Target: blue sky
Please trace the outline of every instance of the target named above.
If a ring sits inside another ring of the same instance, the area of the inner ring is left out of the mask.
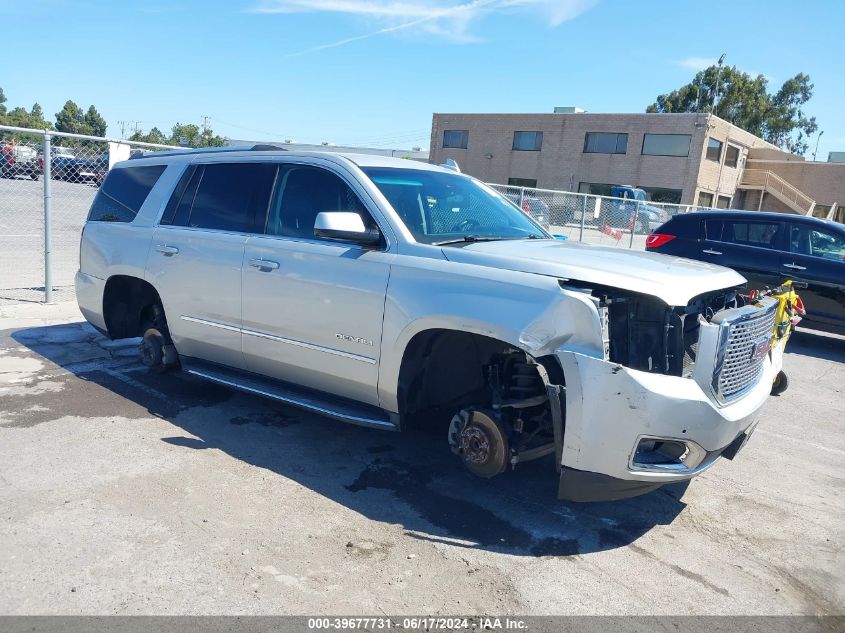
[[[763,73],[776,85],[800,71],[810,73],[816,92],[807,108],[824,130],[818,156],[824,160],[830,150],[845,150],[844,2],[782,1],[510,0],[156,0],[141,2],[106,0],[1,0],[0,13],[4,28],[0,81],[11,106],[39,103],[52,116],[69,97],[84,107],[95,103],[110,124],[109,135],[120,135],[119,121],[138,121],[145,130],[155,125],[167,131],[176,121],[199,123],[206,114],[215,131],[233,138],[405,147],[428,144],[432,112],[551,112],[555,105],[576,105],[593,112],[640,112],[659,94],[686,83],[700,66],[726,52],[727,62],[751,73]]]

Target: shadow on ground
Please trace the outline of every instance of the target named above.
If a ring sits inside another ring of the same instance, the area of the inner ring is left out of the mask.
[[[573,504],[556,500],[557,476],[552,459],[533,462],[488,481],[467,474],[448,451],[444,438],[416,432],[398,434],[349,426],[249,395],[237,393],[181,373],[150,374],[133,359],[129,348],[122,354],[101,353],[109,348],[107,341],[88,326],[80,323],[18,330],[0,339],[13,340],[11,352],[32,357],[32,352],[71,372],[52,378],[70,382],[60,391],[43,390],[16,405],[19,416],[4,426],[29,427],[67,415],[91,417],[105,415],[139,419],[153,415],[167,420],[190,435],[160,438],[166,443],[188,450],[217,449],[244,462],[288,478],[375,521],[400,524],[410,537],[459,547],[480,548],[522,556],[569,556],[626,546],[657,525],[670,524],[686,505],[681,500],[686,484],[669,486],[638,498],[609,503]]]
[[[786,354],[797,354],[836,362],[845,363],[845,337],[807,329],[799,328],[790,337],[787,343]]]

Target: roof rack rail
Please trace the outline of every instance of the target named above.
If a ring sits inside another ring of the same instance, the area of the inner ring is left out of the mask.
[[[181,155],[191,155],[221,153],[232,152],[255,151],[288,151],[286,148],[272,144],[257,144],[253,145],[230,146],[207,148],[188,148],[158,151],[142,152],[135,153],[130,156],[130,159],[134,159],[150,157],[161,157]]]

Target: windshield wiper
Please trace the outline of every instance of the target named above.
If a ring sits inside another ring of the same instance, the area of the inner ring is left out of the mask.
[[[497,236],[466,235],[459,238],[435,242],[431,244],[437,246],[461,243],[468,243],[505,240],[514,238],[512,238]]]

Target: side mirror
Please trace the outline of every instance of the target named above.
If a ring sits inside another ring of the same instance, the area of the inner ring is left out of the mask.
[[[367,229],[359,213],[351,212],[335,211],[337,212],[320,212],[315,219],[314,235],[319,238],[354,242],[363,245],[371,246],[377,244],[381,238],[380,232],[376,229]]]

